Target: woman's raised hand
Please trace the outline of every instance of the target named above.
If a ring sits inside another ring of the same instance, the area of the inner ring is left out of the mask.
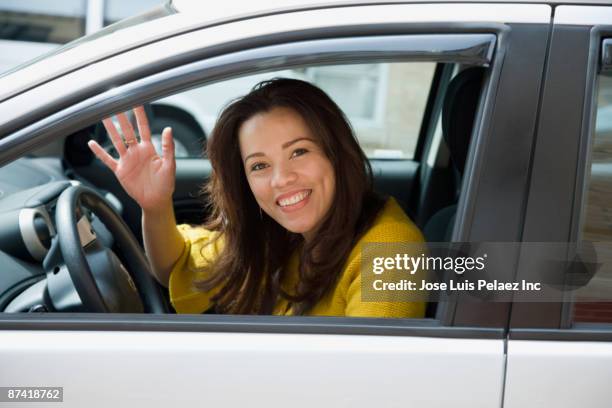
[[[120,136],[112,120],[108,118],[104,119],[103,123],[114,146],[119,155],[119,159],[113,159],[96,141],[90,140],[87,144],[93,152],[107,167],[111,169],[125,190],[140,206],[145,211],[155,211],[172,204],[172,196],[175,186],[175,177],[176,167],[174,153],[174,145],[171,128],[165,128],[162,133],[162,158],[158,155],[152,142],[148,121],[143,106],[134,108],[140,142],[126,115],[122,113],[117,116],[125,142]]]

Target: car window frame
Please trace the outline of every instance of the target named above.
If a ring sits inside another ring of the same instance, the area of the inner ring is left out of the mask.
[[[6,163],[9,156],[7,149],[13,157],[35,146],[51,134],[65,133],[82,127],[95,119],[126,108],[136,103],[141,103],[162,96],[163,92],[146,86],[146,80],[153,79],[158,82],[160,73],[155,73],[149,77],[126,84],[104,93],[74,104],[63,110],[13,133],[0,141],[0,163]],[[495,57],[484,84],[474,132],[475,140],[479,140],[482,133],[490,130],[493,107],[491,101],[495,96],[507,46],[509,29],[508,25],[496,23],[456,25],[450,32],[457,33],[490,33],[496,38]],[[445,329],[452,328],[460,314],[454,304],[449,304],[448,308],[435,319],[364,319],[333,318],[333,327],[345,327],[349,331],[366,334],[373,334],[381,327],[388,327],[416,335],[433,335],[439,331],[442,336]],[[477,195],[478,182],[467,180],[465,193],[461,197],[454,238],[459,239],[471,237],[471,222],[474,218],[473,205]],[[380,35],[384,32],[395,34],[402,31],[407,37],[416,33],[448,32],[448,27],[439,23],[417,27],[419,28],[378,25],[370,28],[367,32]],[[465,336],[484,334],[488,336],[503,336],[508,314],[503,311],[492,321],[479,322],[477,329],[462,329]],[[468,159],[468,166],[471,173],[476,172],[483,157],[483,143],[473,142]],[[286,329],[301,332],[311,332],[310,324],[316,325],[318,321],[325,322],[331,318],[304,318],[305,325],[297,324],[290,316]],[[54,323],[48,327],[55,327],[62,322],[69,327],[74,324],[84,324],[81,316],[81,323],[71,323],[70,320],[79,321],[79,316],[70,315],[53,317]],[[219,319],[234,318],[234,316],[212,316],[210,322],[201,322],[205,327],[219,327]],[[317,34],[310,32],[301,34],[311,39],[319,37],[330,38],[330,33],[327,29]],[[0,327],[4,324],[19,325],[18,319],[10,319],[1,322]],[[154,326],[167,321],[162,317],[152,317]],[[278,324],[282,324],[284,317],[268,317]],[[24,146],[19,146],[18,142],[26,135],[29,137]],[[165,70],[173,75],[184,66]],[[121,317],[115,316],[101,321],[121,321]],[[255,321],[266,322],[266,317],[254,317]],[[326,323],[321,323],[325,329],[329,333],[331,326]],[[179,88],[176,83],[169,88],[174,92]],[[41,322],[28,318],[34,326]],[[134,88],[134,83],[141,88],[139,93]],[[242,326],[228,322],[228,327]],[[202,83],[201,77],[191,83]],[[466,326],[466,315],[460,324]],[[472,320],[477,322],[479,318],[477,313]],[[363,35],[364,31],[362,26],[358,34]],[[199,319],[208,319],[208,316],[200,316]],[[346,29],[338,31],[344,31],[343,36],[347,35]]]
[[[458,206],[452,241],[457,242],[516,242],[521,240],[529,189],[530,165],[533,154],[536,127],[540,105],[540,91],[543,85],[543,78],[552,22],[545,24],[509,24],[508,36],[513,37],[501,58],[504,62],[502,73],[494,83],[497,90],[484,96],[476,115],[475,124],[483,128],[473,130],[472,141],[468,152],[466,168],[462,183],[464,184]],[[508,302],[483,303],[474,301],[463,301],[454,306],[454,325],[500,325],[508,324],[515,304]],[[520,253],[516,247],[507,252],[507,260],[515,271],[514,282],[519,281],[516,272]],[[515,88],[517,83],[524,84],[523,93],[516,93]],[[499,184],[503,179],[504,191],[500,195]],[[513,160],[509,159],[509,152],[513,152]],[[460,228],[462,223],[471,227]],[[464,194],[471,198],[464,199]]]
[[[105,37],[92,41],[97,35],[85,37],[83,41],[79,40],[80,47],[69,47],[65,52],[71,56],[63,59],[47,58],[21,71],[19,75],[15,75],[4,84],[9,90],[0,95],[0,101],[4,101],[44,82],[59,78],[68,73],[141,46],[146,43],[183,38],[190,39],[189,34],[204,31],[201,29],[229,26],[238,23],[242,24],[260,20],[265,27],[278,25],[278,18],[286,20],[288,24],[285,28],[288,37],[290,31],[305,30],[330,30],[337,33],[342,29],[358,34],[353,28],[359,26],[363,34],[364,23],[369,24],[376,20],[388,27],[395,25],[402,32],[406,32],[406,23],[411,23],[418,28],[422,26],[435,27],[435,22],[446,21],[453,26],[449,31],[454,31],[454,26],[475,23],[480,25],[492,21],[499,21],[502,15],[502,22],[541,23],[546,17],[542,12],[551,8],[547,5],[499,4],[486,8],[470,3],[443,4],[427,3],[379,5],[375,4],[356,4],[342,3],[335,5],[312,7],[277,8],[255,12],[256,8],[245,14],[236,15],[220,13],[217,9],[214,14],[196,12],[192,16],[183,11],[166,17],[158,23],[147,23],[133,27],[120,35],[109,38]],[[167,1],[169,11],[177,11]],[[304,25],[299,22],[309,19],[309,23]],[[259,36],[252,32],[251,37]],[[4,132],[0,128],[0,135]]]

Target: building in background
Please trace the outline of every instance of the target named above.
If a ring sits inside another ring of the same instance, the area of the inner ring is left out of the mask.
[[[59,0],[55,1],[41,0],[1,0],[0,5],[0,72],[3,72],[53,49],[85,35],[95,32],[107,25],[128,17],[139,14],[160,4],[163,0],[133,0],[129,1],[111,0]]]

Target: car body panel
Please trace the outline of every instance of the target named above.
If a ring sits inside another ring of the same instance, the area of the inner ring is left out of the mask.
[[[612,390],[609,385],[612,377],[612,344],[608,342],[541,341],[511,340],[508,345],[508,356],[504,403],[502,407],[509,408],[550,407],[567,408],[579,406],[584,407],[601,408],[608,407],[612,398]]]
[[[0,358],[12,370],[0,372],[0,383],[5,384],[44,384],[64,387],[63,407],[104,407],[137,403],[149,407],[165,407],[172,405],[254,406],[286,407],[345,406],[357,407],[417,405],[421,407],[437,407],[449,404],[466,408],[498,406],[501,399],[501,381],[504,365],[502,340],[453,339],[370,336],[228,333],[102,332],[51,331],[47,332],[5,331],[2,335],[3,343]],[[466,384],[478,384],[482,389],[476,395],[474,388]],[[445,389],[442,395],[438,390],[442,383]],[[35,373],[30,369],[33,365],[38,367]]]

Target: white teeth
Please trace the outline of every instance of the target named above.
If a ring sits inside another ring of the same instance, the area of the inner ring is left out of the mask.
[[[278,201],[278,204],[282,207],[293,205],[303,200],[308,196],[310,195],[311,191],[312,190],[307,190],[309,191],[303,191],[292,196],[288,198],[284,199]]]

